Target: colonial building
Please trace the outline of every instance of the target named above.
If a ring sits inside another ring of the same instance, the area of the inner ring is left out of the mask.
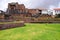
[[[15,3],[8,3],[8,7],[7,12],[9,14],[14,14],[19,13],[17,14],[21,13],[25,13],[25,8],[24,4],[18,4],[17,2]]]
[[[29,10],[25,8],[24,4],[18,4],[17,2],[15,3],[8,3],[8,8],[6,12],[6,15],[10,15],[9,18],[10,20],[10,18],[15,20],[19,20],[18,19],[28,16],[32,16],[30,14],[29,15],[27,11]]]
[[[54,8],[53,11],[54,14],[60,14],[60,8]]]
[[[57,17],[60,17],[60,8],[54,8],[53,10],[53,14]]]

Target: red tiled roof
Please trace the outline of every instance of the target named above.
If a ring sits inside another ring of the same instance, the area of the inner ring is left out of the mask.
[[[48,10],[45,8],[39,8],[37,9],[44,10]]]
[[[60,8],[54,8],[54,10],[60,10]]]

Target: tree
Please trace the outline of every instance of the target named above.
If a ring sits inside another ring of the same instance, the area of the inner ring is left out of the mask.
[[[56,18],[60,18],[60,14],[56,14]]]

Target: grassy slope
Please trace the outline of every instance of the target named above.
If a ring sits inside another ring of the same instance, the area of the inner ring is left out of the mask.
[[[23,27],[10,29],[4,30],[1,31],[0,29],[0,40],[60,40],[60,24],[25,24],[27,25]]]

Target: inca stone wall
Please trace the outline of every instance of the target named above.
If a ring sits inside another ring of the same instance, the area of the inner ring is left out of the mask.
[[[24,23],[12,23],[8,24],[0,24],[0,30],[7,29],[11,28],[20,27],[24,26]]]

